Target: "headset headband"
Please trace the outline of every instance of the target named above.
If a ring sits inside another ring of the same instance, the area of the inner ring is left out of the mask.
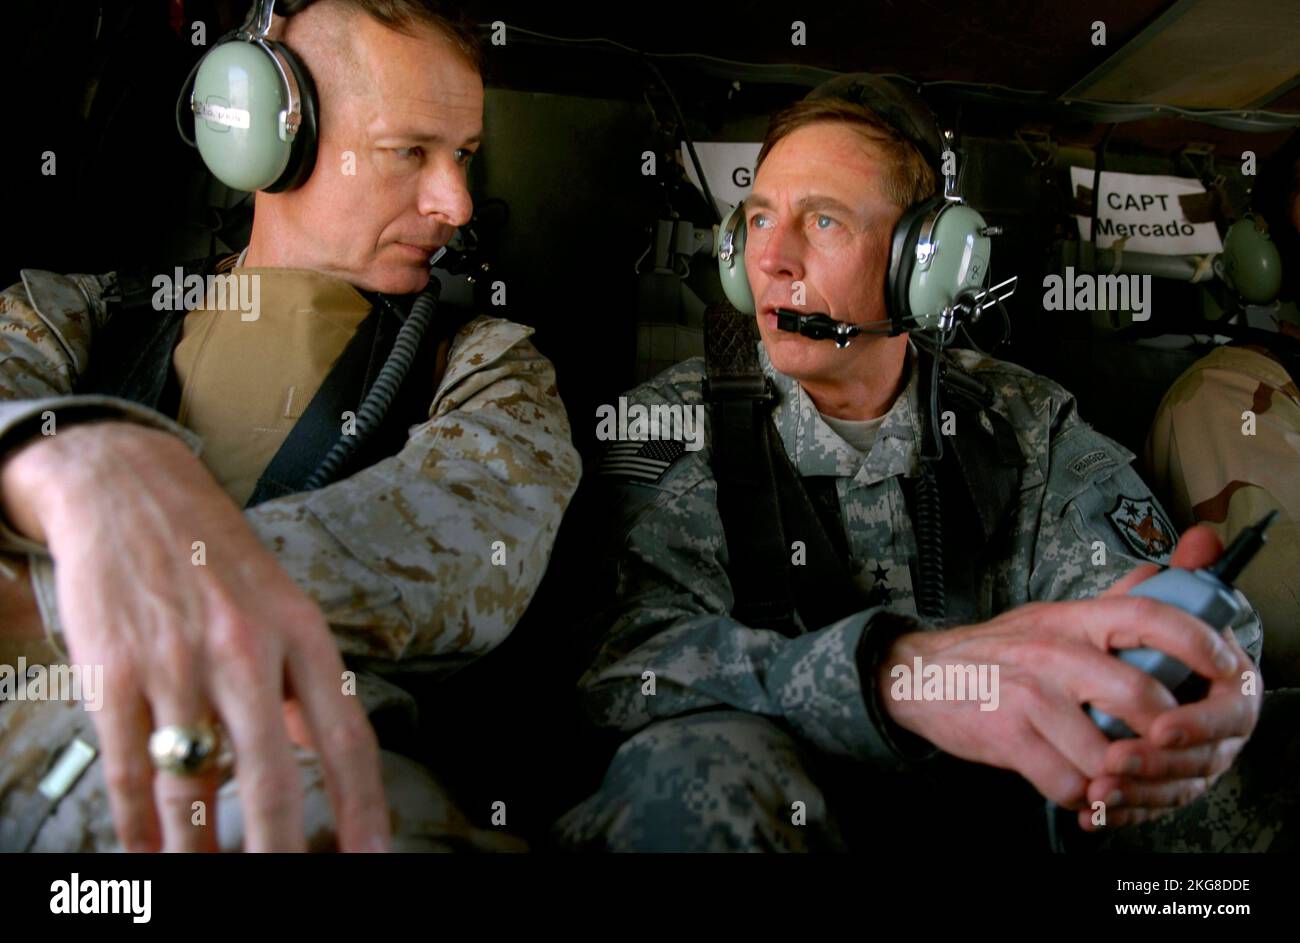
[[[276,5],[280,16],[287,17],[295,15],[312,4],[315,0],[281,0]]]
[[[267,36],[271,23],[276,0],[256,0],[240,30],[240,33],[262,38]]]
[[[291,17],[312,4],[315,0],[282,0],[278,3],[274,0],[256,0],[240,30],[240,31],[265,38],[269,30],[273,14],[277,14],[283,18]]]
[[[935,115],[910,87],[884,76],[870,73],[853,73],[836,77],[817,87],[804,98],[808,101],[824,98],[836,98],[866,107],[876,114],[916,147],[935,172],[938,180],[944,180],[940,171],[944,147],[943,140]]]

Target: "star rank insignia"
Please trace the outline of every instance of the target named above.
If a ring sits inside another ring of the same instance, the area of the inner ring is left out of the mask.
[[[868,594],[866,605],[870,607],[892,603],[892,593],[894,588],[888,585],[888,570],[878,563],[874,570],[869,571],[875,580]]]

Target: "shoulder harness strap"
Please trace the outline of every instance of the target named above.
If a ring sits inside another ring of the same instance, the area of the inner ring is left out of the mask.
[[[172,361],[181,334],[187,310],[158,310],[153,306],[155,267],[112,273],[104,300],[110,313],[104,329],[95,339],[89,366],[78,382],[75,392],[119,396],[175,417],[181,396]],[[374,305],[333,366],[318,391],[262,475],[246,507],[300,490],[340,435],[343,411],[356,409],[376,379],[415,296],[399,298],[387,304],[374,304],[377,297],[368,295]],[[404,444],[409,427],[424,421],[445,369],[452,339],[473,316],[471,311],[442,306],[422,341],[420,349],[385,418],[339,477],[398,453]],[[237,263],[238,254],[198,259],[180,266],[184,278],[226,273]]]
[[[777,394],[759,367],[753,319],[724,304],[705,311],[706,395],[711,411],[713,469],[718,485],[718,507],[727,538],[735,617],[747,625],[797,633],[796,609],[805,627],[816,628],[871,605],[848,572],[849,549],[833,481],[803,480],[788,457],[770,416]],[[920,505],[937,508],[937,501],[917,500],[918,479],[902,479],[905,498],[920,545],[925,528],[931,544],[947,549],[936,564],[961,603],[947,606],[942,616],[949,620],[980,616],[989,587],[980,585],[981,556],[1001,529],[1017,495],[1023,458],[1011,423],[990,408],[994,397],[983,383],[944,358],[940,376],[941,389],[957,415],[957,430],[935,476],[935,490],[951,497],[944,516],[928,524]],[[806,551],[806,564],[793,567],[791,542],[801,540]],[[916,367],[926,378],[931,356],[923,350]]]
[[[707,309],[705,338],[707,378],[704,391],[711,413],[713,470],[718,486],[718,505],[727,539],[735,618],[749,626],[797,634],[796,607],[806,628],[815,628],[862,607],[860,597],[847,571],[843,549],[838,549],[786,452],[770,416],[777,393],[759,367],[754,319],[725,304]],[[806,554],[805,565],[791,567],[793,540],[803,541]],[[836,506],[835,525],[844,544]]]
[[[104,328],[95,338],[88,368],[78,381],[75,392],[116,396],[142,404],[173,417],[179,407],[179,388],[172,369],[172,354],[179,340],[186,313],[182,305],[173,306],[176,310],[157,310],[154,306],[156,267],[111,273],[104,299],[109,314]],[[220,264],[227,264],[232,257],[213,256],[181,264],[183,280],[194,274],[203,277],[216,273]]]
[[[271,499],[305,490],[307,483],[342,434],[343,412],[356,410],[368,394],[390,352],[415,296],[399,299],[400,304],[366,293],[374,305],[330,370],[323,383],[266,468],[245,505],[251,507]],[[446,368],[449,349],[455,335],[474,315],[468,310],[441,307],[420,343],[416,357],[379,426],[334,476],[336,481],[398,453],[405,444],[409,428],[424,421]]]

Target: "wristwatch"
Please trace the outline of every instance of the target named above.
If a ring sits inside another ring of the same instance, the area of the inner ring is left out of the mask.
[[[942,752],[928,741],[897,724],[885,709],[877,680],[877,672],[894,641],[904,634],[924,631],[925,626],[912,616],[882,609],[868,619],[858,646],[857,658],[861,683],[868,713],[885,742],[902,764],[913,765],[930,759]]]

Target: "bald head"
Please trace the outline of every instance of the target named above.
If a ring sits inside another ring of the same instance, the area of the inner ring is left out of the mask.
[[[312,74],[324,109],[333,102],[355,95],[373,96],[378,93],[373,79],[376,54],[385,48],[383,33],[395,31],[405,36],[434,43],[444,53],[463,58],[477,73],[479,64],[461,49],[456,41],[432,23],[417,21],[389,24],[372,17],[354,0],[319,0],[288,20],[276,17],[276,28],[271,32],[298,55]]]
[[[319,0],[302,12],[287,20],[277,17],[271,35],[284,43],[302,60],[311,74],[323,105],[358,91],[366,86],[359,76],[361,63],[354,41],[352,25],[360,13],[354,8],[337,0]]]
[[[319,133],[314,170],[301,188],[277,193],[260,192],[255,200],[253,229],[246,265],[311,269],[336,275],[362,288],[400,294],[420,290],[428,280],[428,257],[471,217],[466,167],[482,136],[483,87],[476,61],[456,39],[455,30],[430,20],[432,4],[417,0],[320,0],[296,15],[273,23],[272,37],[285,43],[313,74],[318,94]]]

